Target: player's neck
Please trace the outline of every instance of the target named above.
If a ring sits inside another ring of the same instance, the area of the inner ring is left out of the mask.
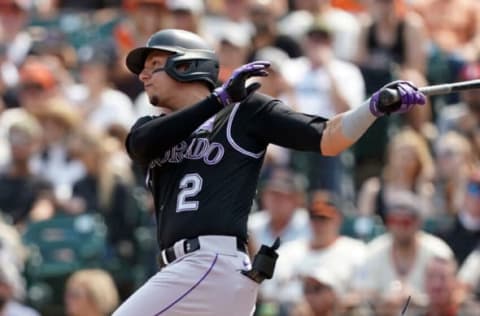
[[[179,93],[174,94],[171,98],[168,103],[169,103],[166,107],[174,111],[189,107],[203,100],[210,95],[210,91],[202,85],[191,85],[190,87],[182,89],[182,88],[178,89]]]

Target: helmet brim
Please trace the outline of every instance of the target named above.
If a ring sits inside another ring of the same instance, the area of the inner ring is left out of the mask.
[[[136,48],[129,52],[126,58],[126,65],[129,70],[133,73],[137,75],[142,71],[144,67],[145,61],[150,53],[156,51],[163,51],[171,53],[178,53],[181,51],[172,47],[160,46],[154,46],[150,47],[140,47]]]

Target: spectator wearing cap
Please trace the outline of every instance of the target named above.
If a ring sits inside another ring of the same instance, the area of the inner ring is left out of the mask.
[[[290,315],[294,316],[327,316],[340,315],[342,311],[340,299],[346,290],[342,281],[338,276],[338,273],[335,266],[330,265],[320,264],[319,266],[313,267],[304,271],[300,272],[299,276],[301,281],[303,296],[303,301],[296,306]]]
[[[42,144],[39,152],[31,158],[30,165],[34,173],[52,183],[57,200],[64,201],[70,198],[73,184],[85,175],[85,168],[80,161],[73,159],[68,151],[67,141],[73,134],[75,130],[80,126],[81,118],[76,108],[72,105],[61,99],[53,99],[48,101],[44,109],[38,113],[38,118],[43,130]]]
[[[322,265],[327,265],[335,268],[335,279],[344,286],[345,290],[338,298],[342,303],[349,306],[355,303],[353,292],[355,277],[363,263],[365,248],[365,244],[361,241],[345,236],[339,235],[343,217],[341,201],[332,192],[324,191],[314,191],[311,195],[308,207],[312,237],[307,239],[298,240],[282,244],[279,250],[279,258],[276,265],[276,270],[272,279],[260,287],[260,293],[264,300],[275,302],[288,310],[301,301],[302,296],[300,272]]]
[[[205,33],[203,29],[203,17],[205,12],[205,8],[204,4],[202,0],[167,0],[166,5],[172,16],[172,27],[177,29],[181,29],[198,34],[208,39],[208,34]]]
[[[387,203],[386,224],[387,232],[369,242],[367,246],[367,255],[357,285],[367,301],[372,302],[376,312],[380,315],[387,313],[392,313],[397,316],[409,295],[412,299],[411,306],[424,306],[426,302],[424,284],[426,265],[432,257],[453,258],[453,253],[449,246],[439,238],[421,230],[421,204],[418,197],[413,192],[399,190],[389,196]]]
[[[32,57],[25,62],[20,69],[20,73],[18,89],[18,95],[20,106],[32,114],[36,115],[41,112],[49,99],[61,96],[61,91],[59,91],[59,86],[52,68],[41,59]]]
[[[462,205],[458,212],[454,222],[451,228],[441,234],[444,239],[452,249],[459,264],[461,265],[469,254],[476,248],[480,240],[480,171],[476,169],[471,172],[471,173],[466,183],[466,187]]]
[[[299,58],[294,62],[290,63],[285,69],[285,73],[288,73],[294,87],[295,101],[296,106],[300,112],[329,118],[339,113],[346,111],[363,102],[364,96],[364,81],[358,67],[351,63],[340,60],[334,55],[332,43],[332,30],[325,20],[316,20],[305,34],[303,42],[305,57]],[[324,157],[319,155],[294,151],[293,162],[302,173],[308,174],[310,186],[308,190],[321,189],[333,191],[341,196],[342,190],[341,176],[344,169],[340,157]],[[341,88],[344,81],[349,83],[349,89]]]
[[[305,179],[300,175],[295,173],[286,167],[274,167],[267,172],[266,179],[261,187],[260,200],[260,211],[252,214],[249,219],[248,226],[250,234],[259,247],[262,244],[271,245],[278,236],[282,242],[286,242],[301,239],[309,238],[311,233],[308,222],[308,214],[304,208]]]

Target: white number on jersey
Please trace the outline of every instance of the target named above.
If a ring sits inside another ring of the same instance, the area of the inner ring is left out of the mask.
[[[202,190],[203,180],[199,174],[195,173],[187,174],[180,180],[179,186],[180,190],[177,199],[177,205],[176,212],[193,211],[198,211],[199,201],[195,200],[186,200],[193,197],[194,197]]]

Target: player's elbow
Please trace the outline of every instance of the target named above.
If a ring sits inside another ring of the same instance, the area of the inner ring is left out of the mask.
[[[143,160],[143,159],[147,154],[147,148],[148,148],[142,138],[142,136],[139,130],[132,130],[127,136],[126,141],[126,145],[127,151],[130,156],[133,160]]]
[[[336,146],[321,146],[321,154],[324,156],[336,156],[340,154],[343,150],[343,149]]]
[[[345,137],[341,131],[341,119],[335,118],[327,123],[327,125],[322,135],[320,146],[321,151],[322,155],[327,156],[336,156],[341,153],[351,145],[353,141]]]

